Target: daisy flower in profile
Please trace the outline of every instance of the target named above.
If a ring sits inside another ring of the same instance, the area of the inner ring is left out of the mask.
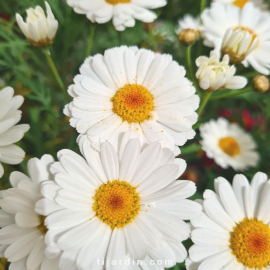
[[[90,146],[90,142],[85,140],[82,147],[83,157],[69,150],[63,150],[58,153],[59,162],[52,164],[51,170],[54,175],[54,181],[44,182],[42,186],[43,194],[49,198],[55,197],[55,205],[45,199],[42,204],[45,210],[52,213],[45,219],[45,224],[49,230],[47,241],[48,246],[53,247],[58,246],[63,252],[60,258],[59,269],[69,269],[75,264],[78,270],[94,269],[103,269],[101,263],[105,261],[109,269],[119,269],[119,265],[128,257],[137,262],[137,260],[157,262],[159,259],[159,265],[154,265],[153,269],[159,269],[168,268],[185,259],[188,254],[181,242],[189,237],[190,229],[185,220],[197,217],[201,214],[201,207],[198,203],[185,199],[195,193],[196,187],[192,181],[174,181],[184,172],[187,163],[181,159],[175,159],[173,152],[167,148],[163,148],[156,142],[142,148],[139,140],[134,132],[128,132],[119,137],[120,142],[118,154],[113,146],[106,142],[101,145],[101,151],[97,152]],[[169,259],[170,265],[165,264]],[[126,269],[134,269],[130,266]]]
[[[71,117],[70,122],[71,126],[75,127],[79,133],[86,135],[96,150],[100,151],[100,143],[107,141],[111,143],[118,149],[118,134],[131,130],[137,133],[142,144],[157,141],[163,145],[166,145],[178,155],[180,146],[184,145],[188,139],[194,139],[195,133],[192,127],[197,121],[196,111],[199,105],[199,97],[195,94],[196,90],[185,76],[186,70],[172,59],[172,55],[162,54],[156,54],[149,50],[123,46],[107,50],[104,55],[97,55],[86,59],[80,70],[81,74],[76,76],[74,80],[75,84],[70,86],[68,92],[74,100],[65,107],[64,114]]]
[[[229,123],[229,121],[223,118],[218,119],[209,121],[200,127],[200,134],[202,138],[200,142],[204,151],[208,157],[214,159],[217,164],[223,168],[231,167],[236,170],[244,170],[249,167],[253,167],[257,165],[259,158],[259,154],[255,151],[256,145],[253,139],[250,134],[245,131],[236,123]]]
[[[229,66],[229,56],[226,54],[220,62],[218,55],[215,51],[212,51],[209,58],[205,56],[201,56],[196,59],[196,64],[198,69],[195,75],[198,80],[200,87],[204,90],[208,92],[214,92],[222,90],[226,88],[229,89],[240,89],[246,86],[248,81],[245,77],[239,76],[234,76],[236,72],[236,68],[233,66]]]
[[[270,220],[269,206],[270,192],[270,182],[266,174],[259,172],[253,177],[250,185],[246,177],[240,174],[234,177],[232,185],[223,177],[219,177],[214,181],[215,191],[205,190],[201,203],[203,206],[203,214],[198,218],[191,220],[192,228],[191,238],[194,244],[189,251],[189,258],[186,263],[188,270],[207,270],[211,269],[220,270],[245,270],[252,269],[265,270],[269,269],[270,257],[270,228],[269,224]]]
[[[249,64],[260,73],[265,75],[269,75],[270,59],[268,56],[270,52],[270,45],[269,47],[270,38],[269,34],[270,30],[270,23],[269,25],[270,16],[270,12],[262,12],[251,3],[247,3],[242,9],[232,5],[227,5],[219,3],[213,3],[210,9],[206,9],[202,14],[202,18],[204,26],[204,33],[206,37],[205,42],[205,46],[214,47],[217,52],[221,51],[222,43],[224,36],[228,29],[247,31],[252,37],[251,41],[257,39],[257,43],[255,47],[246,57],[242,63],[246,66]]]
[[[86,14],[87,18],[92,22],[96,22],[100,24],[106,23],[112,19],[115,27],[117,31],[122,31],[126,29],[126,27],[135,27],[135,19],[139,20],[146,23],[150,23],[154,21],[157,17],[157,15],[149,9],[154,9],[162,7],[167,4],[167,0],[149,0],[145,1],[137,0],[78,0],[67,0],[68,5],[74,8],[74,12],[81,14]]]
[[[50,179],[49,166],[54,160],[52,156],[48,155],[44,155],[41,159],[33,158],[28,161],[28,172],[30,177],[20,172],[13,172],[10,176],[10,182],[13,187],[2,192],[2,198],[0,201],[0,251],[0,256],[8,259],[11,263],[9,269],[12,270],[58,270],[58,259],[48,259],[45,254],[46,247],[45,240],[45,236],[47,232],[47,228],[44,224],[44,219],[47,217],[35,210],[36,204],[43,196],[40,191],[40,185],[42,181]],[[57,257],[58,253],[48,248],[47,253]]]
[[[11,87],[7,87],[2,90],[0,90],[0,179],[4,173],[4,169],[1,162],[14,165],[22,162],[25,156],[25,152],[19,147],[13,144],[19,141],[23,138],[25,132],[29,130],[30,126],[27,124],[15,125],[20,121],[22,112],[19,109],[25,99],[21,96],[14,96],[14,91]]]
[[[226,4],[233,5],[242,9],[247,3],[253,3],[254,5],[262,10],[266,10],[268,9],[268,5],[263,1],[265,0],[214,0],[214,2],[217,2]]]

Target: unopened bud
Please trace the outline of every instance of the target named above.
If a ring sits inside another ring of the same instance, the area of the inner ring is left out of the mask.
[[[22,17],[18,14],[16,14],[17,23],[29,42],[36,47],[46,47],[52,44],[56,34],[58,27],[58,22],[55,18],[49,5],[46,1],[45,3],[47,11],[47,18],[44,11],[39,5],[35,9],[31,8],[26,11],[27,13],[26,23],[24,22]]]
[[[178,38],[179,42],[186,46],[187,46],[191,45],[195,43],[198,37],[198,32],[192,29],[184,29],[178,34]]]
[[[252,84],[252,86],[255,92],[259,93],[263,93],[269,90],[270,86],[269,80],[266,76],[262,75],[258,75],[253,79]]]

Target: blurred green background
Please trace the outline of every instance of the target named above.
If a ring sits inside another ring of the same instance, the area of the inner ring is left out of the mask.
[[[78,134],[74,128],[70,127],[68,119],[62,112],[64,105],[70,102],[71,98],[61,91],[48,65],[44,54],[41,49],[32,47],[26,40],[16,23],[15,14],[19,13],[25,18],[27,8],[39,5],[44,9],[44,2],[40,0],[0,0],[0,89],[6,86],[13,86],[16,94],[25,96],[25,101],[21,109],[23,113],[21,123],[28,123],[32,127],[19,144],[26,151],[26,160],[19,165],[13,166],[4,164],[5,174],[0,180],[0,189],[9,188],[9,174],[16,169],[26,173],[27,160],[33,157],[40,157],[46,153],[56,156],[57,151],[66,148],[79,152],[76,140]],[[97,25],[93,46],[91,54],[99,53],[103,54],[105,49],[115,46],[124,45],[134,45],[155,50],[164,53],[172,54],[174,59],[186,67],[185,47],[179,44],[175,30],[178,20],[182,18],[184,14],[189,13],[196,16],[200,11],[200,0],[169,0],[166,7],[156,10],[159,16],[157,21],[153,23],[154,41],[150,38],[148,25],[137,21],[135,28],[129,28],[120,33],[115,30],[111,22],[104,25]],[[228,118],[231,122],[236,122],[252,134],[258,145],[258,150],[260,154],[260,162],[257,167],[244,172],[247,177],[251,178],[258,170],[270,174],[270,124],[270,92],[259,94],[251,92],[238,97],[219,100],[211,100],[208,104],[196,127],[197,131],[200,124],[214,118],[221,116]],[[64,1],[47,0],[59,22],[59,28],[54,43],[50,48],[51,54],[66,88],[71,84],[74,76],[79,73],[79,67],[84,62],[91,24],[85,16],[76,14]],[[232,169],[223,170],[206,157],[199,145],[200,138],[198,133],[197,136],[183,147],[181,157],[187,161],[188,165],[187,172],[180,178],[191,180],[197,183],[199,189],[192,199],[201,198],[203,190],[207,188],[213,189],[213,181],[218,176],[222,176],[231,181],[236,172]],[[192,63],[200,55],[208,55],[211,49],[203,46],[201,39],[192,48]],[[247,69],[240,65],[236,67],[238,74],[246,75],[251,82],[256,73],[251,69]],[[174,267],[173,269],[186,269],[183,264]],[[190,246],[192,242],[186,241],[186,247]],[[213,94],[217,96],[221,93]]]

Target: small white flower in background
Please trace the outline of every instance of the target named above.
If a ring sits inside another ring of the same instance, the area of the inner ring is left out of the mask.
[[[243,174],[234,175],[232,186],[227,180],[222,177],[218,177],[214,182],[215,193],[211,190],[206,190],[203,195],[204,199],[199,201],[203,206],[203,212],[201,216],[195,219],[191,220],[192,228],[191,240],[195,243],[189,250],[189,258],[186,262],[187,270],[208,270],[212,269],[219,270],[242,270],[255,269],[268,270],[270,259],[270,214],[269,210],[270,190],[270,182],[266,174],[259,172],[252,178],[251,185]]]
[[[59,162],[55,162],[51,167],[51,171],[54,175],[54,180],[42,183],[42,192],[49,200],[44,199],[40,206],[50,213],[45,220],[45,224],[49,230],[48,245],[52,248],[59,247],[63,252],[60,258],[59,270],[71,269],[75,264],[79,270],[98,269],[103,269],[101,264],[102,260],[108,261],[108,269],[119,269],[119,264],[129,257],[135,260],[155,261],[154,269],[159,270],[170,267],[185,260],[187,253],[185,248],[181,242],[188,238],[190,231],[188,224],[182,221],[198,217],[201,213],[201,207],[198,203],[186,199],[194,194],[196,190],[195,184],[190,181],[175,180],[186,170],[186,162],[181,159],[175,159],[173,152],[155,143],[142,147],[134,132],[130,131],[119,136],[119,147],[118,154],[113,146],[106,142],[101,145],[101,152],[95,151],[91,146],[89,141],[85,140],[81,148],[83,157],[69,150],[63,150],[58,153]],[[133,269],[134,264],[125,267]],[[54,205],[51,201],[52,197],[55,201]]]
[[[221,49],[222,54],[224,55],[228,54],[230,57],[230,61],[235,64],[240,63],[254,50],[258,43],[258,38],[256,37],[248,31],[244,29],[239,28],[234,30],[231,28],[229,29],[228,29],[223,38]]]
[[[167,4],[167,0],[148,0],[146,1],[138,0],[77,0],[67,0],[68,5],[74,8],[74,12],[81,14],[86,14],[87,18],[92,22],[96,22],[100,24],[106,23],[112,19],[115,27],[117,31],[122,31],[126,29],[126,27],[135,27],[135,19],[142,21],[146,23],[150,23],[154,21],[157,17],[157,15],[149,9],[154,9],[162,7]]]
[[[46,248],[45,240],[47,229],[44,223],[45,216],[35,210],[36,204],[43,197],[40,191],[40,186],[42,181],[50,179],[49,166],[54,160],[52,156],[48,155],[44,155],[41,159],[33,158],[28,161],[28,172],[30,177],[20,172],[13,172],[10,176],[10,181],[13,188],[2,191],[2,198],[0,201],[1,210],[0,211],[0,236],[0,257],[5,257],[11,263],[9,269],[18,270],[26,269],[33,270],[58,270],[58,259],[48,259],[45,254],[55,257],[59,256],[61,250]],[[45,214],[49,214],[47,211]]]
[[[199,105],[199,97],[195,94],[196,90],[185,76],[186,70],[172,59],[172,55],[164,54],[155,54],[153,51],[123,46],[106,50],[104,56],[99,54],[86,59],[80,70],[81,74],[76,76],[74,80],[75,84],[70,86],[68,92],[73,98],[72,102],[65,106],[64,113],[71,118],[70,122],[71,126],[75,127],[80,134],[86,135],[96,150],[100,151],[100,143],[107,141],[111,143],[118,149],[118,134],[131,130],[137,133],[142,144],[157,141],[163,145],[167,145],[177,156],[180,152],[178,146],[184,145],[188,139],[194,139],[195,131],[191,128],[197,121],[196,111]]]
[[[235,6],[218,3],[213,3],[210,8],[205,9],[201,17],[204,25],[204,33],[205,37],[204,44],[209,47],[214,47],[216,52],[221,52],[222,41],[227,30],[231,28],[234,30],[239,29],[247,31],[252,35],[254,40],[258,39],[257,45],[249,54],[242,63],[247,67],[249,64],[257,71],[262,74],[266,75],[270,75],[270,48],[269,44],[270,40],[270,12],[263,12],[256,8],[252,3],[248,3],[241,9]]]
[[[253,3],[254,5],[262,10],[266,10],[268,9],[268,5],[266,4],[264,0],[214,0],[212,1],[226,4],[233,5],[242,9],[247,3]]]
[[[236,68],[233,66],[229,66],[229,56],[227,55],[224,56],[221,62],[220,61],[217,52],[212,51],[209,58],[205,56],[201,56],[196,59],[196,64],[198,68],[197,72],[195,74],[201,88],[209,92],[213,92],[222,90],[226,88],[229,89],[240,89],[246,86],[248,81],[245,77],[239,76],[234,76],[236,72]]]
[[[202,138],[200,142],[204,151],[205,151],[207,156],[215,160],[216,164],[226,169],[231,166],[234,170],[245,170],[250,167],[255,167],[259,160],[259,156],[255,149],[256,145],[253,139],[250,134],[245,131],[236,123],[229,123],[229,121],[223,118],[218,119],[209,121],[200,127],[200,134]]]
[[[16,18],[19,26],[29,42],[34,46],[39,47],[46,47],[52,44],[56,34],[58,27],[58,21],[56,20],[48,3],[45,1],[47,12],[47,18],[43,10],[39,5],[35,9],[31,8],[26,11],[27,13],[26,23],[24,22],[22,17],[17,13]]]
[[[0,161],[1,162],[14,165],[22,162],[25,156],[25,152],[19,147],[13,144],[19,141],[23,138],[25,132],[29,130],[30,126],[27,124],[15,125],[20,121],[22,113],[20,110],[18,110],[23,103],[24,99],[22,96],[14,96],[14,91],[11,87],[7,87],[0,91]],[[2,177],[4,170],[3,166],[0,164],[0,177]]]

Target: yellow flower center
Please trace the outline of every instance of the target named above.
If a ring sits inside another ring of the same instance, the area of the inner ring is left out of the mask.
[[[116,227],[120,228],[132,222],[138,214],[140,209],[140,196],[136,191],[136,187],[131,186],[130,184],[124,181],[115,180],[102,185],[96,192],[95,196],[93,197],[95,201],[93,205],[93,209],[96,213],[96,215],[101,221],[110,226],[112,230]]]
[[[37,227],[41,232],[44,236],[47,232],[48,230],[48,229],[44,223],[46,218],[46,216],[42,216],[40,215],[39,217],[40,221],[40,225],[37,226]]]
[[[239,155],[240,151],[240,148],[238,143],[234,138],[230,137],[226,137],[219,140],[219,147],[228,155],[233,157]]]
[[[111,100],[113,103],[113,112],[117,114],[122,118],[123,122],[126,121],[129,123],[135,122],[139,123],[145,120],[149,120],[151,117],[151,113],[154,108],[153,97],[149,91],[144,87],[140,85],[133,84],[131,85],[126,85],[122,88],[117,91],[115,95]]]
[[[241,263],[248,268],[253,269],[260,269],[265,268],[269,265],[270,261],[270,230],[269,226],[260,221],[256,219],[250,219],[246,218],[236,226],[231,234],[230,243],[230,247],[232,250],[232,254],[236,256],[237,261]]]
[[[242,9],[245,5],[245,4],[249,2],[249,0],[236,0],[232,3],[236,6],[237,6]]]
[[[129,3],[132,1],[130,0],[104,0],[109,4],[113,5],[120,4],[124,4]]]

